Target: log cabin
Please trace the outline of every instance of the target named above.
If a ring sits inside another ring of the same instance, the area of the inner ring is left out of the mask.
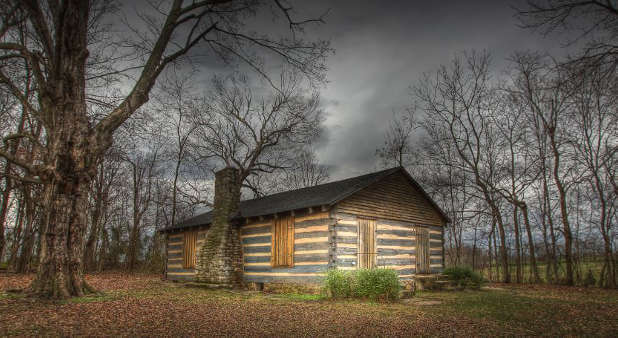
[[[224,260],[228,262],[238,261],[237,277],[240,284],[259,283],[319,283],[330,268],[349,270],[361,268],[387,267],[397,271],[401,280],[412,280],[417,277],[440,273],[444,267],[444,228],[449,221],[446,215],[404,168],[399,167],[338,181],[238,202],[238,209],[230,219],[231,230],[229,249]],[[213,222],[214,210],[180,222],[162,231],[166,236],[167,259],[165,278],[177,281],[200,281],[200,249]],[[215,209],[217,209],[217,193],[223,189],[218,176],[215,182]]]

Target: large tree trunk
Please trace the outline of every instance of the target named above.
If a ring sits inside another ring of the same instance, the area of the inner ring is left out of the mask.
[[[2,193],[2,200],[0,203],[0,263],[4,255],[5,243],[6,243],[5,234],[5,224],[7,217],[8,211],[9,201],[11,197],[11,190],[12,190],[9,179],[5,178],[6,183],[5,188]],[[8,167],[11,164],[7,164]]]
[[[518,215],[517,209],[518,210],[517,206],[513,203],[513,223],[515,240],[516,252],[516,282],[521,284],[523,275],[522,267],[521,252],[520,231]]]
[[[41,255],[37,275],[31,286],[32,292],[36,294],[53,298],[67,298],[73,296],[82,296],[85,291],[90,291],[83,278],[82,263],[84,234],[87,224],[88,191],[89,183],[84,177],[71,177],[69,172],[64,173],[68,175],[63,181],[55,180],[45,188],[45,203],[47,210],[45,228],[42,232],[43,238],[41,242]]]
[[[554,181],[558,190],[559,200],[559,204],[561,212],[561,220],[562,218],[565,246],[566,276],[565,284],[570,285],[574,285],[573,256],[572,250],[573,244],[572,245],[573,239],[568,213],[566,190],[560,178],[559,166],[560,164],[560,154],[555,141],[555,136],[551,130],[550,134],[550,138],[554,160],[553,175]]]
[[[63,18],[55,21],[53,63],[46,82],[49,86],[39,89],[41,109],[44,113],[43,122],[47,129],[47,141],[44,167],[40,176],[44,186],[44,203],[45,217],[43,223],[39,264],[37,274],[30,287],[33,294],[54,298],[65,298],[73,296],[81,296],[90,289],[83,279],[83,267],[82,263],[85,231],[87,227],[88,194],[91,183],[95,176],[99,158],[111,139],[94,138],[88,118],[85,91],[85,67],[88,56],[87,41],[88,23],[90,4],[86,1],[65,1],[59,14]]]
[[[533,277],[533,283],[539,283],[541,281],[537,265],[535,250],[535,246],[531,227],[529,219],[529,215],[527,206],[524,202],[521,206],[522,212],[524,219],[524,226],[525,224],[528,239],[529,251],[531,268]]]
[[[95,269],[95,255],[96,253],[95,248],[98,237],[99,237],[103,202],[102,182],[98,181],[95,188],[94,205],[91,217],[91,229],[87,239],[84,251],[84,269],[87,271]],[[103,178],[99,176],[99,180],[103,180]]]

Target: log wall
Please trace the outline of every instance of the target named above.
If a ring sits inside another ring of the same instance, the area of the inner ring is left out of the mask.
[[[332,237],[329,230],[334,225],[334,221],[330,219],[328,212],[318,212],[294,216],[294,243],[293,266],[289,267],[272,267],[272,250],[273,218],[253,221],[241,227],[241,237],[243,252],[244,271],[243,276],[245,282],[290,282],[317,283],[321,281],[330,265],[330,256],[332,241]]]
[[[385,178],[354,194],[338,203],[337,207],[339,212],[369,217],[396,220],[419,224],[438,226],[445,226],[445,221],[420,190],[410,183],[407,177],[402,172],[397,172]]]
[[[183,244],[185,231],[180,232],[175,232],[167,235],[167,261],[166,263],[167,279],[173,280],[192,281],[195,277],[195,268],[187,269],[183,268],[183,255],[184,251]],[[207,232],[207,228],[199,228],[196,243],[196,253],[203,243]],[[186,231],[196,231],[192,228]]]
[[[412,279],[416,273],[416,229],[419,227],[427,230],[429,234],[431,273],[440,273],[443,269],[442,251],[443,245],[443,227],[391,220],[377,218],[376,223],[376,267],[389,268],[397,271],[401,279]],[[334,266],[343,270],[355,270],[359,265],[358,254],[359,242],[358,229],[359,220],[356,215],[335,211],[331,214],[335,221],[334,232]]]

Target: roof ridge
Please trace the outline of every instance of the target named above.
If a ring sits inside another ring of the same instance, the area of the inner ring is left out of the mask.
[[[296,189],[283,191],[251,199],[241,200],[240,203],[254,201],[282,194],[293,192],[297,192],[305,190],[317,188],[332,184],[340,183],[349,180],[358,179],[362,177],[375,175],[379,176],[385,172],[401,168],[401,166],[393,167],[379,171],[346,178],[340,180],[328,182],[317,185],[310,186]],[[363,182],[359,182],[357,185],[361,184]]]

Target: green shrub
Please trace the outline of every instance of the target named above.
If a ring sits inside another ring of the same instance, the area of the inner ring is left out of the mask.
[[[396,300],[399,296],[400,286],[397,272],[393,269],[378,268],[374,269],[361,269],[356,271],[356,283],[353,289],[354,296],[360,298],[368,298],[374,300]]]
[[[329,271],[325,281],[325,288],[329,296],[333,298],[351,298],[349,297],[386,301],[398,299],[401,286],[400,286],[397,271],[390,269],[377,268],[375,269],[362,269],[350,271],[343,271],[334,269]]]
[[[444,269],[443,274],[458,287],[463,289],[468,288],[474,289],[478,289],[486,282],[483,278],[479,273],[474,271],[468,267],[459,267],[451,267]]]
[[[350,272],[334,269],[329,270],[325,280],[325,287],[329,297],[336,298],[349,298],[352,294],[352,280],[353,276]]]

